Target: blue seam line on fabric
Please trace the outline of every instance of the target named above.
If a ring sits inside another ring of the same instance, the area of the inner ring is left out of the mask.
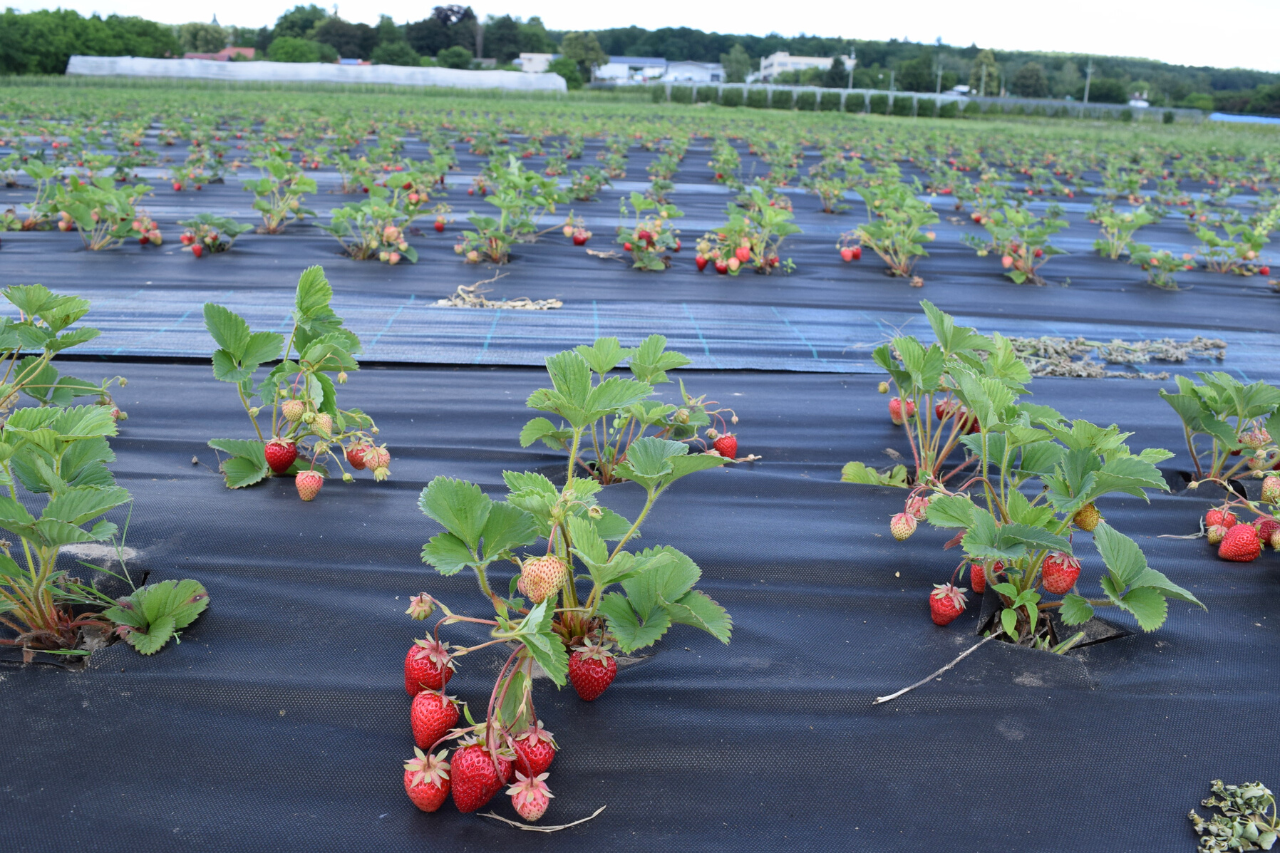
[[[722,366],[711,352],[707,341],[703,335],[700,327],[686,303],[681,303],[681,306],[692,325],[697,336],[703,347],[705,355],[711,360],[713,365],[718,369]]]
[[[481,350],[476,356],[472,363],[479,364],[487,352],[500,318],[502,309],[495,309],[494,319],[484,340]]]
[[[387,320],[382,330],[378,332],[368,346],[370,350],[375,347],[380,339],[391,327],[394,322],[405,308],[405,307],[414,303],[417,294],[411,294],[408,301],[399,305]]]
[[[809,343],[804,334],[798,329],[792,325],[790,321],[779,312],[776,306],[769,306],[774,314],[786,325],[789,330],[793,331],[803,344],[811,351],[813,358],[825,364],[827,360],[819,356],[815,347]]]
[[[180,326],[195,310],[194,308],[188,309],[173,325],[164,327],[134,343],[129,348],[134,349],[142,350],[141,344],[157,336],[164,334],[173,328]],[[123,345],[113,351],[112,355],[118,355],[127,348]]]

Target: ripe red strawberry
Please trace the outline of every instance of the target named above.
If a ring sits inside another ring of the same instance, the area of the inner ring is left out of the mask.
[[[716,438],[713,443],[713,449],[721,456],[728,459],[737,459],[738,442],[736,436],[732,434],[726,433]]]
[[[509,788],[507,792],[511,797],[513,806],[523,819],[530,822],[536,821],[544,815],[549,805],[549,799],[553,797],[545,783],[548,774],[543,773],[530,778],[518,772],[516,773],[516,783]]]
[[[1225,528],[1229,529],[1237,523],[1237,519],[1233,513],[1227,510],[1211,509],[1206,514],[1204,519],[1206,526],[1212,526],[1219,525]]]
[[[746,263],[750,260],[751,254],[751,249],[746,246],[740,246],[735,251],[735,256],[739,262]]]
[[[585,701],[592,701],[600,696],[616,677],[617,663],[613,656],[601,645],[588,643],[584,646],[576,648],[570,656],[568,671],[569,678],[581,699]]]
[[[1251,562],[1261,554],[1261,547],[1256,530],[1250,525],[1236,525],[1229,529],[1219,545],[1218,556],[1222,559],[1235,562]]]
[[[978,594],[984,594],[987,582],[987,573],[982,564],[978,563],[972,563],[970,567],[970,581],[973,591]],[[1002,561],[995,561],[990,568],[991,575],[994,576],[1003,571],[1004,567]]]
[[[1265,516],[1261,516],[1255,520],[1254,526],[1257,531],[1260,542],[1265,544],[1270,542],[1273,536],[1280,528],[1280,522],[1271,517]]]
[[[283,474],[293,465],[298,455],[297,445],[291,441],[275,438],[265,444],[264,453],[269,467],[277,474]]]
[[[348,462],[354,470],[364,470],[366,466],[364,458],[368,449],[367,445],[359,444],[355,444],[346,450],[345,455]]]
[[[438,232],[442,233],[445,229],[445,222],[441,220],[437,220],[434,224],[434,229]]]
[[[917,526],[917,521],[913,516],[906,512],[900,512],[892,517],[890,526],[890,530],[895,539],[899,541],[903,541],[910,537],[915,531]]]
[[[931,617],[934,623],[940,626],[946,626],[956,619],[965,609],[964,589],[955,587],[950,584],[936,585],[929,598]]]
[[[695,266],[699,272],[704,271],[708,263],[708,258],[700,255],[695,258]]]
[[[854,256],[853,247],[845,247],[840,249],[840,253],[841,257],[844,262],[851,262]]]
[[[729,268],[727,262],[721,259],[719,259],[714,262],[714,267],[717,273],[723,275],[728,273]]]
[[[916,412],[916,407],[914,402],[910,400],[903,401],[900,397],[894,397],[889,400],[889,410],[891,421],[896,425],[903,425],[906,417],[914,416]]]
[[[407,653],[404,664],[405,686],[408,695],[416,696],[424,689],[442,691],[454,673],[452,660],[445,644],[428,638],[417,640]]]
[[[455,700],[436,691],[424,690],[414,697],[411,707],[410,720],[414,739],[417,746],[426,749],[430,748],[457,724],[459,717],[459,711]]]
[[[300,497],[304,501],[311,501],[317,496],[321,489],[324,481],[322,475],[315,471],[309,470],[296,473],[295,484]]]
[[[481,742],[471,742],[454,753],[451,769],[453,799],[459,811],[465,813],[473,812],[484,806],[502,787],[510,769],[510,763],[499,753],[497,768],[486,747]]]
[[[556,754],[557,747],[551,733],[545,730],[539,720],[535,725],[518,736],[514,742],[517,758],[514,764],[518,771],[530,776],[536,776],[547,771]]]
[[[1041,569],[1043,585],[1046,591],[1056,595],[1066,595],[1074,586],[1081,570],[1081,565],[1076,558],[1061,552],[1051,554],[1045,558]]]
[[[854,246],[852,249],[852,259],[856,261],[860,260],[862,256],[862,246]]]
[[[405,762],[404,786],[407,794],[412,802],[422,811],[430,813],[438,810],[450,793],[449,764],[445,759],[448,753],[445,749],[432,756],[425,755],[420,749],[415,749],[415,758]]]
[[[203,253],[203,247],[197,244],[191,246],[191,250],[195,258],[200,258]]]
[[[1258,270],[1259,274],[1263,276],[1270,276],[1271,271],[1269,266],[1264,265],[1259,267]]]
[[[521,573],[521,587],[533,604],[540,603],[556,593],[565,582],[567,574],[565,562],[555,555],[547,555],[542,557],[529,559],[523,563]]]

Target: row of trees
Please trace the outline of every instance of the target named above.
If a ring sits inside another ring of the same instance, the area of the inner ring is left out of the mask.
[[[63,74],[70,55],[83,55],[163,57],[179,52],[179,43],[173,28],[135,17],[109,16],[105,19],[95,15],[86,18],[71,10],[43,10],[22,14],[10,8],[0,14],[0,75],[21,74]]]

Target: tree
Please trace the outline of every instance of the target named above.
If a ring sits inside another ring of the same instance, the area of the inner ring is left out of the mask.
[[[419,66],[421,58],[404,40],[381,44],[372,51],[371,59],[374,65]]]
[[[1010,82],[1010,90],[1017,96],[1029,98],[1043,98],[1049,96],[1049,85],[1042,66],[1035,62],[1028,62],[1018,69]]]
[[[462,46],[454,46],[440,50],[436,56],[439,66],[456,69],[469,69],[473,60],[473,53]]]
[[[315,42],[297,37],[286,36],[273,39],[268,51],[269,60],[275,62],[305,63],[316,62],[320,61],[319,47]]]
[[[898,70],[895,82],[895,88],[902,91],[925,92],[934,92],[936,82],[933,59],[929,53],[923,53],[913,59],[902,64]]]
[[[572,60],[577,64],[584,79],[592,79],[595,69],[606,64],[609,60],[608,55],[604,53],[594,33],[572,32],[566,34],[561,41],[561,54]]]
[[[973,61],[969,81],[971,94],[988,95],[998,94],[1000,82],[1000,71],[992,50],[987,49],[981,51]]]
[[[369,59],[378,42],[377,30],[364,23],[351,23],[337,17],[329,17],[315,28],[312,38],[319,43],[331,45],[337,52],[339,56],[351,58]]]
[[[452,40],[447,23],[434,16],[409,24],[406,28],[406,37],[410,46],[421,55],[428,56],[435,56],[440,50],[452,46]]]
[[[217,25],[195,22],[182,24],[178,29],[178,37],[184,52],[207,53],[215,53],[225,48],[229,41],[227,31]]]
[[[405,34],[403,28],[399,27],[390,16],[382,14],[376,27],[377,41],[379,45],[388,45],[405,41]]]
[[[848,69],[840,56],[836,56],[833,60],[831,67],[824,72],[821,85],[826,88],[841,89],[848,87],[849,81],[849,76]]]
[[[752,71],[752,60],[740,43],[735,43],[726,54],[720,54],[720,61],[725,70],[726,83],[744,83],[747,77]]]
[[[521,51],[521,28],[511,16],[505,15],[497,18],[490,16],[484,31],[484,50],[501,65],[506,65],[518,57]]]
[[[1107,103],[1124,104],[1129,100],[1126,88],[1120,80],[1114,78],[1100,77],[1095,76],[1091,80],[1089,86],[1089,103]],[[1083,99],[1084,87],[1083,82],[1076,94],[1078,98]]]
[[[548,72],[559,74],[565,79],[567,88],[571,90],[581,89],[584,85],[582,77],[578,70],[577,63],[567,57],[561,56],[551,61],[548,65]]]
[[[313,4],[308,6],[297,5],[291,10],[281,15],[277,21],[273,31],[274,38],[284,37],[306,38],[316,26],[327,17],[326,12],[321,8]]]
[[[551,39],[540,17],[532,16],[528,21],[520,25],[520,52],[543,53],[555,52],[556,46]]]

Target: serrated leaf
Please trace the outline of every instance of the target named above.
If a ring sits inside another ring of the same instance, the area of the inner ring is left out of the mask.
[[[1073,593],[1064,597],[1059,613],[1063,623],[1072,626],[1081,624],[1092,618],[1094,614],[1093,606],[1084,598]]]
[[[1151,587],[1140,587],[1129,590],[1120,600],[1119,606],[1133,614],[1143,631],[1150,632],[1159,628],[1167,618],[1167,601],[1160,591]]]
[[[533,515],[523,509],[505,502],[492,502],[481,535],[486,562],[511,549],[531,544],[539,538],[539,528]]]
[[[618,592],[606,594],[600,601],[599,610],[604,616],[609,626],[609,632],[614,637],[622,651],[629,653],[656,643],[669,629],[671,622],[668,612],[664,607],[651,612],[648,619],[642,622],[626,597]]]
[[[295,306],[298,314],[305,318],[311,318],[323,309],[327,309],[332,298],[332,290],[324,274],[323,268],[319,266],[312,266],[304,271],[301,275],[297,286],[295,297]]]
[[[211,303],[205,303],[203,310],[206,327],[220,349],[226,351],[232,360],[240,361],[250,340],[250,328],[245,320],[225,307]]]
[[[939,527],[953,527],[968,528],[973,522],[975,506],[968,497],[956,495],[957,496],[937,496],[930,500],[927,510],[926,517],[930,524]]]
[[[220,468],[225,477],[225,483],[228,488],[235,489],[243,488],[260,482],[268,477],[270,473],[270,468],[264,459],[259,461],[250,457],[240,456],[234,456],[222,461]]]
[[[566,444],[572,433],[568,430],[558,429],[549,419],[542,417],[537,417],[525,424],[520,433],[519,439],[521,447],[528,447],[536,441],[541,440],[553,449],[560,450],[566,449]]]
[[[435,568],[442,575],[447,576],[455,574],[464,568],[475,563],[476,559],[465,543],[455,535],[447,531],[436,535],[422,548],[421,561]]]
[[[525,646],[533,658],[556,684],[563,686],[566,682],[568,667],[568,654],[559,636],[553,632],[551,627],[554,615],[552,600],[546,600],[534,606],[528,614],[516,628],[516,636]]]
[[[1117,585],[1117,589],[1122,589],[1134,583],[1139,576],[1148,568],[1146,559],[1136,542],[1112,528],[1108,523],[1102,521],[1093,532],[1094,541],[1105,563]]]
[[[725,609],[701,591],[696,589],[688,592],[676,602],[667,603],[666,608],[673,622],[689,625],[699,628],[711,634],[725,644],[729,643],[732,630],[732,619]]]
[[[631,352],[621,347],[616,337],[604,337],[596,340],[592,346],[578,345],[574,350],[585,359],[592,370],[601,375],[608,373],[618,366]]]
[[[477,550],[481,534],[493,503],[475,484],[438,475],[420,494],[419,505],[424,513],[442,525],[465,543],[472,553]]]

